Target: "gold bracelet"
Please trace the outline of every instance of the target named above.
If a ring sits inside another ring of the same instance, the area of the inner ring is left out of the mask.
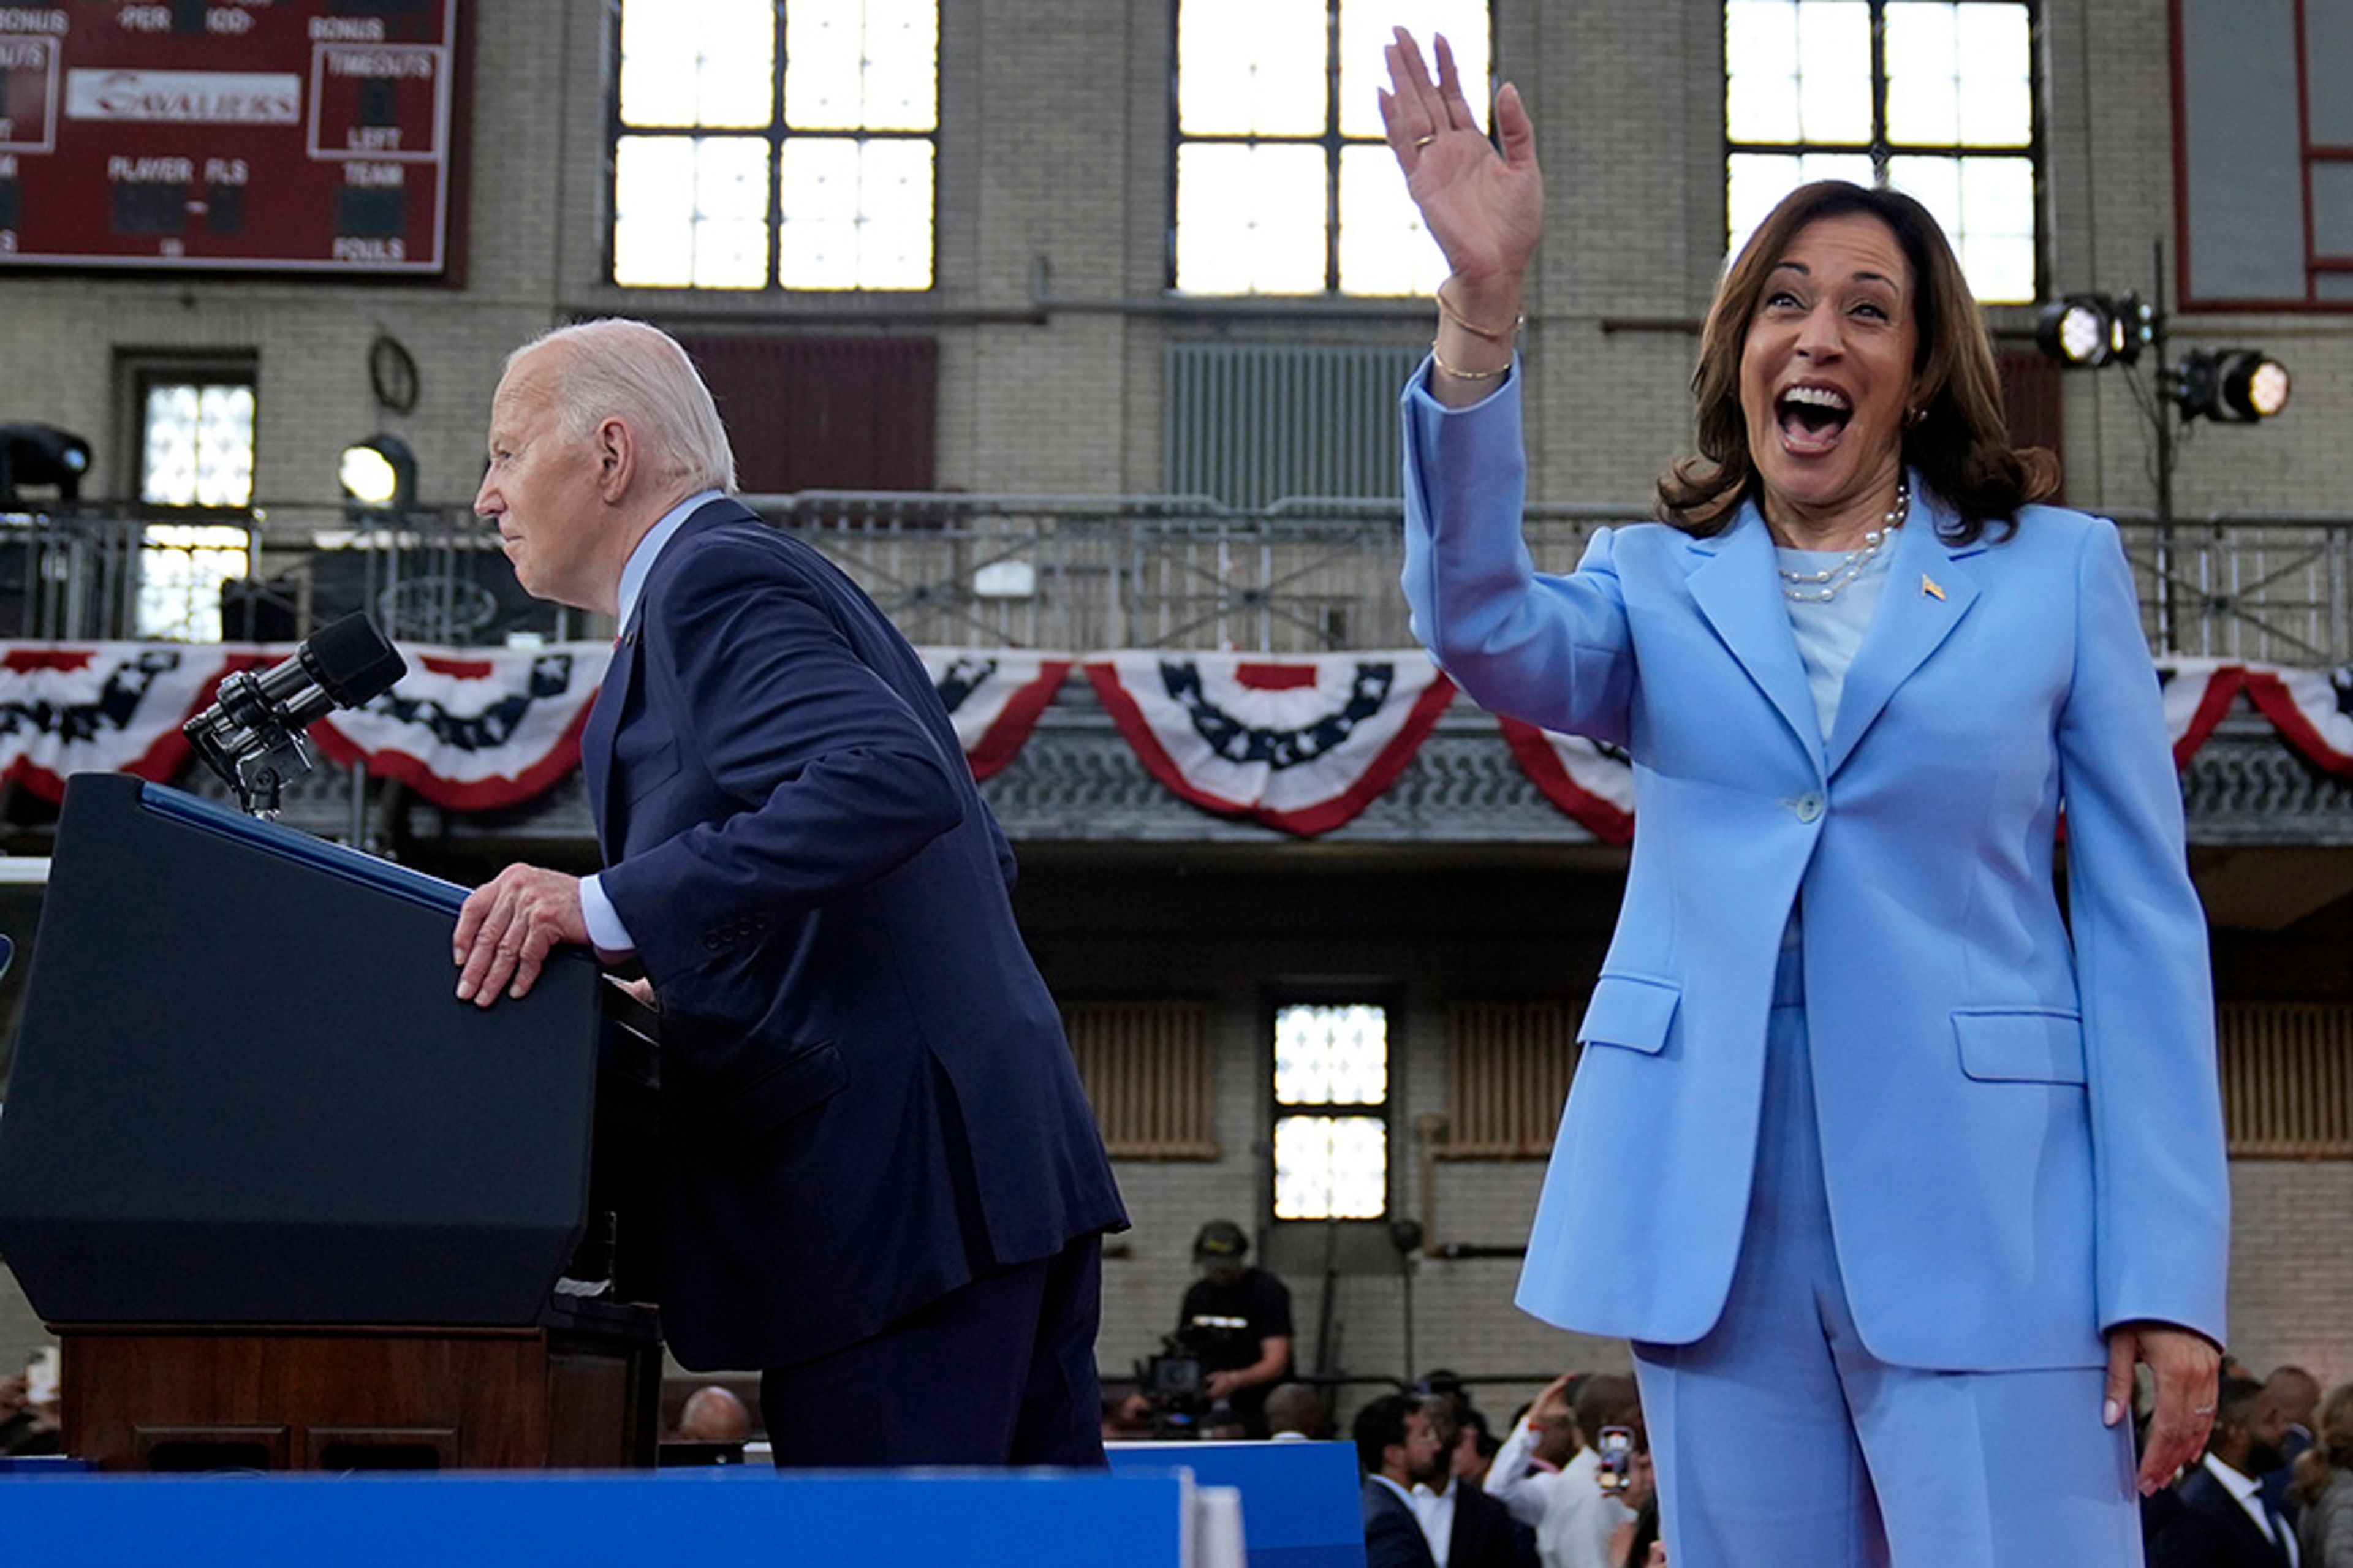
[[[1434,292],[1435,301],[1442,317],[1470,333],[1491,342],[1503,342],[1514,335],[1525,326],[1525,317],[1523,310],[1506,331],[1493,331],[1478,326],[1462,316],[1445,297],[1442,282]]]
[[[1430,357],[1436,369],[1449,377],[1468,382],[1481,382],[1497,379],[1507,374],[1511,367],[1509,363],[1493,370],[1482,372],[1461,370],[1448,364],[1439,353],[1436,342],[1434,339],[1430,350]]]

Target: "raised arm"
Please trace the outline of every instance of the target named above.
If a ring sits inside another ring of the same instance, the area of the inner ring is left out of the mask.
[[[1440,294],[1440,321],[1433,347],[1439,372],[1432,379],[1432,394],[1449,406],[1464,406],[1487,395],[1512,363],[1514,341],[1523,307],[1526,269],[1542,231],[1544,195],[1533,128],[1514,86],[1504,85],[1493,102],[1501,155],[1480,132],[1446,37],[1435,37],[1437,75],[1433,80],[1413,35],[1400,26],[1385,52],[1391,87],[1378,95],[1386,136],[1426,225],[1453,270]]]

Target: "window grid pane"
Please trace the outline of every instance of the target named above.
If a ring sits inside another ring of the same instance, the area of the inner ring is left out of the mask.
[[[238,526],[156,524],[143,530],[136,616],[136,637],[214,643],[221,639],[220,590],[223,580],[251,575],[250,534]]]
[[[1387,1128],[1383,1120],[1373,1116],[1298,1116],[1280,1117],[1273,1131],[1274,1215],[1278,1220],[1376,1219],[1385,1214],[1388,1172]]]
[[[933,0],[795,0],[786,8],[786,63],[784,97],[786,124],[797,131],[935,131],[937,124],[937,8]]]
[[[1493,68],[1490,0],[1339,0],[1336,9],[1326,0],[1179,0],[1172,124],[1176,180],[1171,283],[1191,294],[1408,294],[1430,289],[1445,274],[1443,259],[1421,228],[1382,136],[1374,89],[1387,80],[1382,53],[1394,26],[1406,26],[1433,56],[1435,37],[1446,36],[1480,126],[1486,125]]]
[[[1195,142],[1180,146],[1177,158],[1176,287],[1186,292],[1303,294],[1322,291],[1326,285],[1325,158],[1321,147],[1305,144]]]
[[[638,0],[622,6],[618,110],[623,123],[635,127],[765,127],[772,119],[775,33],[772,0]]]
[[[1388,1056],[1386,1007],[1357,1004],[1335,1005],[1290,1005],[1278,1009],[1275,1020],[1274,1098],[1278,1105],[1377,1105],[1386,1100]]]
[[[938,45],[938,0],[620,0],[617,112],[627,132],[614,142],[612,279],[632,288],[929,289],[934,284]],[[742,129],[739,137],[676,134],[707,128]]]
[[[142,500],[152,504],[180,506],[245,506],[251,500],[255,397],[251,385],[237,384],[171,384],[148,388],[142,419]]]
[[[1827,177],[1896,186],[1919,198],[1945,227],[1980,301],[2029,301],[2036,297],[2038,244],[2031,13],[2014,0],[1725,0],[1726,227],[1730,252],[1736,254],[1773,204],[1799,184]],[[1873,79],[1869,43],[1873,12],[1880,17],[1884,78]],[[1883,104],[1883,123],[1872,123],[1873,100]]]
[[[778,246],[778,277],[786,287],[802,289],[927,289],[932,279],[934,172],[931,142],[902,140],[860,141],[796,137],[786,142],[780,174],[780,206],[785,216]]]

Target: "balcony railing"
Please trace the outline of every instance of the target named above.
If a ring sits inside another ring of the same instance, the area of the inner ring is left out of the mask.
[[[1411,641],[1398,581],[1399,510],[1396,501],[1303,499],[1248,510],[1186,496],[1093,498],[809,492],[748,499],[757,510],[837,561],[917,643],[1063,649],[1214,648],[1286,654],[1403,646]],[[97,505],[0,517],[0,637],[64,640],[158,637],[290,639],[350,609],[369,609],[396,638],[460,645],[586,635],[586,618],[522,596],[488,528],[459,510],[409,514],[393,522],[357,523],[335,509],[287,507],[197,519],[152,510]],[[2353,662],[2353,517],[2241,514],[2158,523],[2128,513],[2119,519],[2141,594],[2146,628],[2158,651],[2308,666]],[[1641,517],[1640,507],[1539,504],[1528,509],[1525,533],[1539,570],[1571,570],[1596,527]],[[221,538],[157,531],[197,521],[242,531],[246,548],[224,547]]]

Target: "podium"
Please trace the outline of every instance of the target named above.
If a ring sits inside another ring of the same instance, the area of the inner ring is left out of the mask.
[[[653,1053],[641,1015],[583,952],[558,950],[530,996],[481,1009],[455,1000],[451,932],[466,889],[124,775],[80,774],[69,781],[0,1134],[0,1251],[62,1346],[63,1420],[69,1450],[111,1469],[357,1469],[651,1465],[660,1363],[649,1277]],[[605,1295],[556,1288],[567,1272],[612,1277]]]

